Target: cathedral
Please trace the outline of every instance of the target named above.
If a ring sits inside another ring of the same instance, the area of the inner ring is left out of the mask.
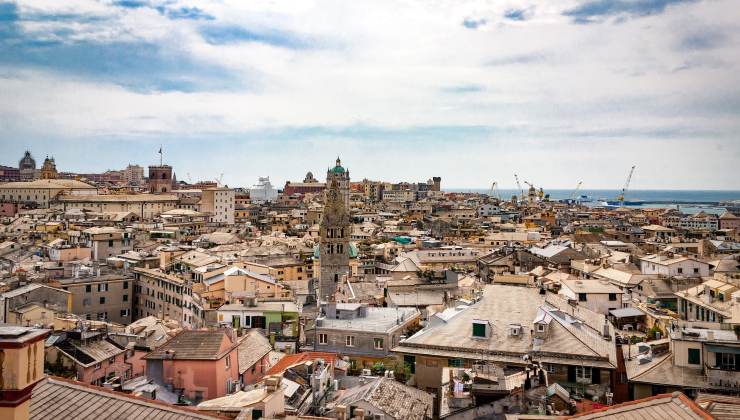
[[[341,160],[337,159],[335,168],[330,169],[327,175],[327,188],[324,210],[319,232],[320,236],[319,252],[320,272],[318,290],[318,302],[334,301],[337,287],[343,278],[350,274],[349,260],[351,251],[349,242],[351,227],[349,212],[349,173],[339,164]]]

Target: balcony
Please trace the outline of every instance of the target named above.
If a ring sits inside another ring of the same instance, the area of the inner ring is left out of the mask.
[[[722,368],[705,366],[706,381],[710,388],[736,392],[740,392],[740,371],[736,370],[730,370]]]

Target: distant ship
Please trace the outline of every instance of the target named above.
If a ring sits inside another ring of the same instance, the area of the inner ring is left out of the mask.
[[[614,200],[610,200],[603,202],[608,206],[617,206],[615,207],[624,206],[639,206],[643,204],[644,204],[644,202],[640,200],[626,200],[623,202],[618,201]]]

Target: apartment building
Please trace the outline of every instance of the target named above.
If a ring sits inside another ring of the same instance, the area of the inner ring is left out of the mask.
[[[202,325],[203,310],[199,303],[199,298],[193,294],[191,283],[179,277],[164,273],[160,270],[141,268],[134,268],[134,286],[133,319],[138,319],[149,316],[154,316],[161,319],[169,319],[181,321],[187,325]]]
[[[623,307],[622,297],[624,292],[618,287],[605,280],[566,279],[560,281],[561,287],[559,293],[572,301],[577,301],[579,306],[585,307],[597,313],[604,315],[608,315],[609,311],[619,309]]]
[[[49,208],[52,202],[63,194],[66,197],[82,198],[97,195],[97,189],[93,186],[80,181],[63,179],[46,179],[24,182],[12,182],[0,184],[0,201],[7,201],[17,203],[30,204],[40,208]]]
[[[640,259],[640,269],[643,274],[650,274],[674,277],[704,277],[709,276],[709,264],[690,257],[678,256],[671,254],[657,254],[655,255],[649,255]]]
[[[63,279],[58,281],[60,288],[71,293],[71,312],[87,320],[103,320],[125,325],[132,322],[133,294],[133,277],[116,274],[107,274]]]
[[[103,261],[110,257],[116,256],[124,253],[133,250],[133,234],[125,230],[112,227],[94,227],[83,230],[80,239],[81,243],[92,250],[92,259],[96,261]]]
[[[177,208],[178,203],[178,199],[177,195],[171,194],[122,194],[100,195],[88,195],[72,194],[58,197],[53,206],[66,212],[67,210],[74,209],[87,210],[99,212],[131,212],[143,219],[151,219],[164,212]]]
[[[235,190],[228,188],[216,188],[214,189],[206,189],[202,191],[200,206],[200,211],[206,213],[210,214],[209,222],[230,225],[235,223]]]
[[[329,303],[321,306],[322,316],[318,317],[314,327],[306,329],[306,336],[307,344],[312,346],[315,351],[336,353],[350,358],[357,366],[368,368],[375,362],[389,356],[392,348],[400,343],[402,338],[412,326],[417,326],[422,314],[415,308],[404,307],[392,308],[370,307],[364,304],[356,303]]]

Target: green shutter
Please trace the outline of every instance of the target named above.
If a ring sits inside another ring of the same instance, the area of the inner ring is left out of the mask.
[[[473,336],[476,337],[486,337],[486,325],[481,323],[473,323]]]
[[[688,348],[688,363],[691,364],[699,364],[701,363],[700,350],[698,349],[694,349],[690,348],[689,350]]]

